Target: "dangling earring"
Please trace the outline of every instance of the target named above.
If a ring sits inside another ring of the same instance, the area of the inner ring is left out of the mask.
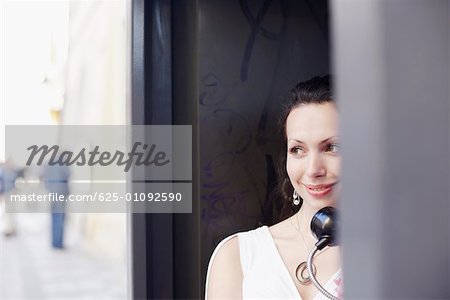
[[[296,207],[297,206],[300,204],[300,198],[297,192],[295,191],[297,190],[294,190],[293,195],[293,203]]]

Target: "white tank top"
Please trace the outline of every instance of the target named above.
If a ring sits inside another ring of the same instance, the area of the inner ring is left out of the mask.
[[[214,251],[209,262],[206,284],[205,299],[207,299],[207,294],[208,280],[211,264],[220,247],[230,239],[237,235],[239,240],[240,261],[243,274],[242,291],[243,299],[291,299],[302,300],[289,272],[283,262],[268,227],[263,226],[253,230],[234,234],[221,241]],[[327,290],[333,294],[342,297],[342,273],[339,269],[323,286]],[[313,300],[323,300],[328,299],[318,291]]]

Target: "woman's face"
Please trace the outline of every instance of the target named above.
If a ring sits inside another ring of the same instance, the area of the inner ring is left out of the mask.
[[[338,125],[338,113],[335,104],[330,102],[321,104],[303,104],[291,110],[286,121],[287,149],[287,173],[294,188],[303,199],[303,204],[317,210],[326,206],[335,206],[339,191],[339,186],[341,158]]]

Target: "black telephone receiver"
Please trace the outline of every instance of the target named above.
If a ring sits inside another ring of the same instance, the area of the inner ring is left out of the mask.
[[[333,246],[337,245],[337,225],[338,221],[336,209],[333,207],[329,206],[321,209],[313,216],[310,226],[313,234],[318,240],[316,244],[317,248],[320,250],[327,246]]]

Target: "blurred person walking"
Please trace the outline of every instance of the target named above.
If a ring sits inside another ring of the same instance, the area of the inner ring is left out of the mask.
[[[64,199],[67,199],[69,192],[69,185],[68,181],[70,177],[70,171],[68,166],[52,165],[46,165],[43,169],[41,176],[41,178],[44,182],[47,192],[51,193],[55,193],[59,195],[64,195]],[[64,235],[65,213],[66,205],[65,201],[53,201],[51,204],[51,223],[52,245],[53,248],[60,249],[64,249]]]
[[[22,177],[24,173],[24,169],[16,167],[11,160],[7,160],[0,164],[0,201],[2,216],[2,234],[6,237],[14,236],[17,232],[16,226],[15,217],[14,213],[10,213],[6,212],[6,202],[10,193],[15,189],[15,185],[17,178]]]

